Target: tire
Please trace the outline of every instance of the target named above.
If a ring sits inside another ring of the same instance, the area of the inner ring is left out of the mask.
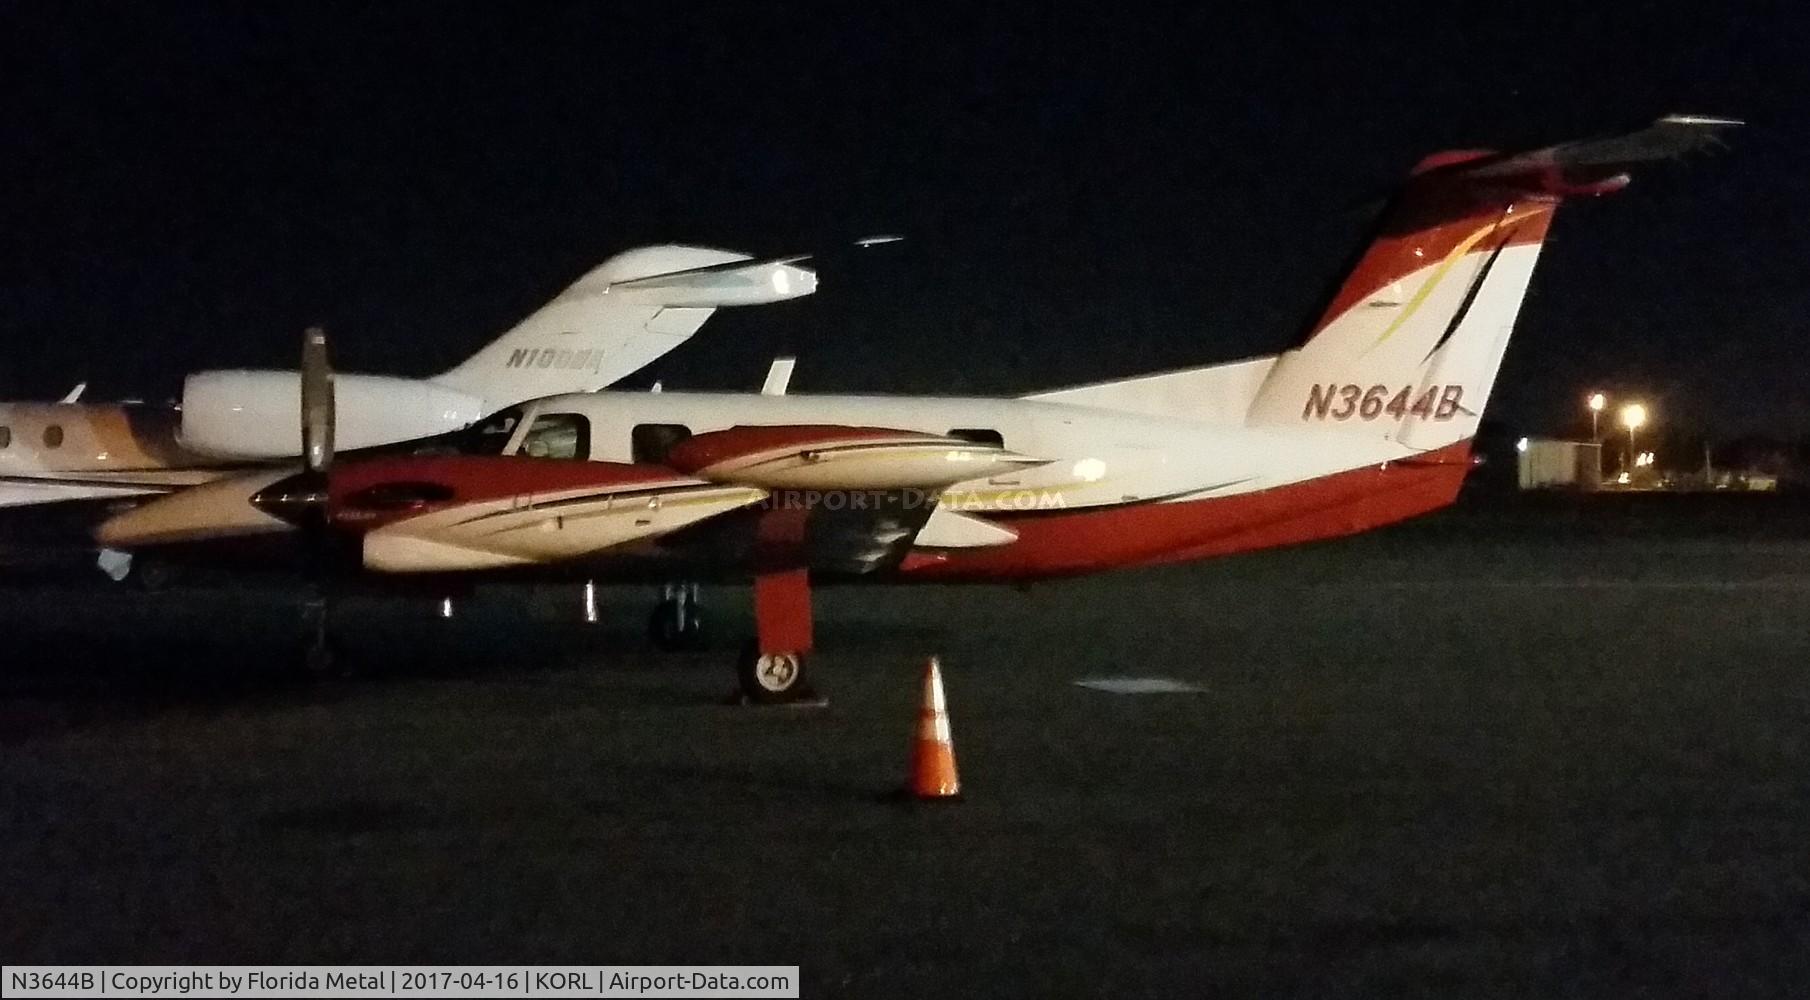
[[[808,659],[803,653],[789,652],[762,654],[757,644],[749,643],[738,660],[738,679],[743,696],[750,702],[757,704],[785,704],[811,698],[808,676]]]
[[[656,606],[650,615],[648,625],[648,637],[655,647],[666,652],[679,652],[696,650],[703,645],[703,624],[695,609],[681,626],[677,606],[674,602],[663,601]]]

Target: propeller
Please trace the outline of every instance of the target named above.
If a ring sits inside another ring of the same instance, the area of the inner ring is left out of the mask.
[[[252,505],[269,514],[306,528],[324,526],[328,491],[328,476],[334,456],[335,406],[334,378],[329,363],[326,334],[323,328],[314,325],[304,332],[301,359],[300,407],[303,471],[284,478],[255,493],[250,499]]]
[[[330,467],[334,453],[335,411],[334,378],[329,364],[325,331],[317,325],[305,330],[302,349],[300,401],[304,465],[309,473],[325,474]]]

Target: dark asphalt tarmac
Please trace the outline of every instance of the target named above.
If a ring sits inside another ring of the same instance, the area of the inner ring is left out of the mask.
[[[746,596],[716,593],[717,649],[678,658],[652,653],[639,636],[647,593],[606,591],[612,625],[583,627],[570,592],[484,591],[442,623],[422,604],[356,601],[342,619],[371,675],[306,686],[276,677],[294,632],[283,590],[254,585],[161,593],[39,585],[1,591],[0,956],[9,962],[798,963],[809,995],[1301,995],[1452,996],[1803,995],[1810,974],[1810,520],[1751,518],[1744,508],[1565,508],[1532,514],[1465,510],[1361,539],[1186,567],[1014,589],[885,587],[831,591],[820,603],[820,711],[724,706]],[[903,780],[920,658],[934,651],[945,663],[966,801],[916,809],[886,798]],[[1131,696],[1075,686],[1077,678],[1166,677],[1201,690]]]

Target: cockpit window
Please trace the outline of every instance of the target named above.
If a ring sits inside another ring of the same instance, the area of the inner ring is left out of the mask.
[[[519,453],[528,457],[561,459],[587,459],[589,455],[589,421],[581,415],[568,413],[555,413],[538,415],[522,440]]]

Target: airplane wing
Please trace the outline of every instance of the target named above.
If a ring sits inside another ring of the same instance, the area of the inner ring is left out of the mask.
[[[174,493],[113,516],[96,527],[95,540],[111,548],[136,549],[160,545],[226,541],[247,536],[289,532],[324,514],[328,527],[358,539],[364,567],[382,572],[405,573],[474,571],[564,561],[666,534],[720,513],[757,503],[766,497],[766,490],[694,479],[659,466],[491,456],[411,456],[347,462],[330,474],[324,492],[316,476],[293,467],[236,475]]]
[[[703,550],[718,565],[756,569],[777,564],[838,573],[865,573],[897,564],[937,511],[936,498],[950,485],[1040,463],[995,444],[885,428],[812,425],[736,428],[694,436],[673,447],[664,465],[552,460],[517,456],[378,456],[341,463],[322,484],[318,474],[280,468],[227,477],[144,504],[105,521],[95,532],[100,543],[118,549],[210,541],[286,531],[322,516],[333,531],[357,538],[363,567],[385,573],[464,572],[563,563],[673,536],[673,550]],[[997,544],[1010,533],[946,518],[936,534],[957,545]]]

